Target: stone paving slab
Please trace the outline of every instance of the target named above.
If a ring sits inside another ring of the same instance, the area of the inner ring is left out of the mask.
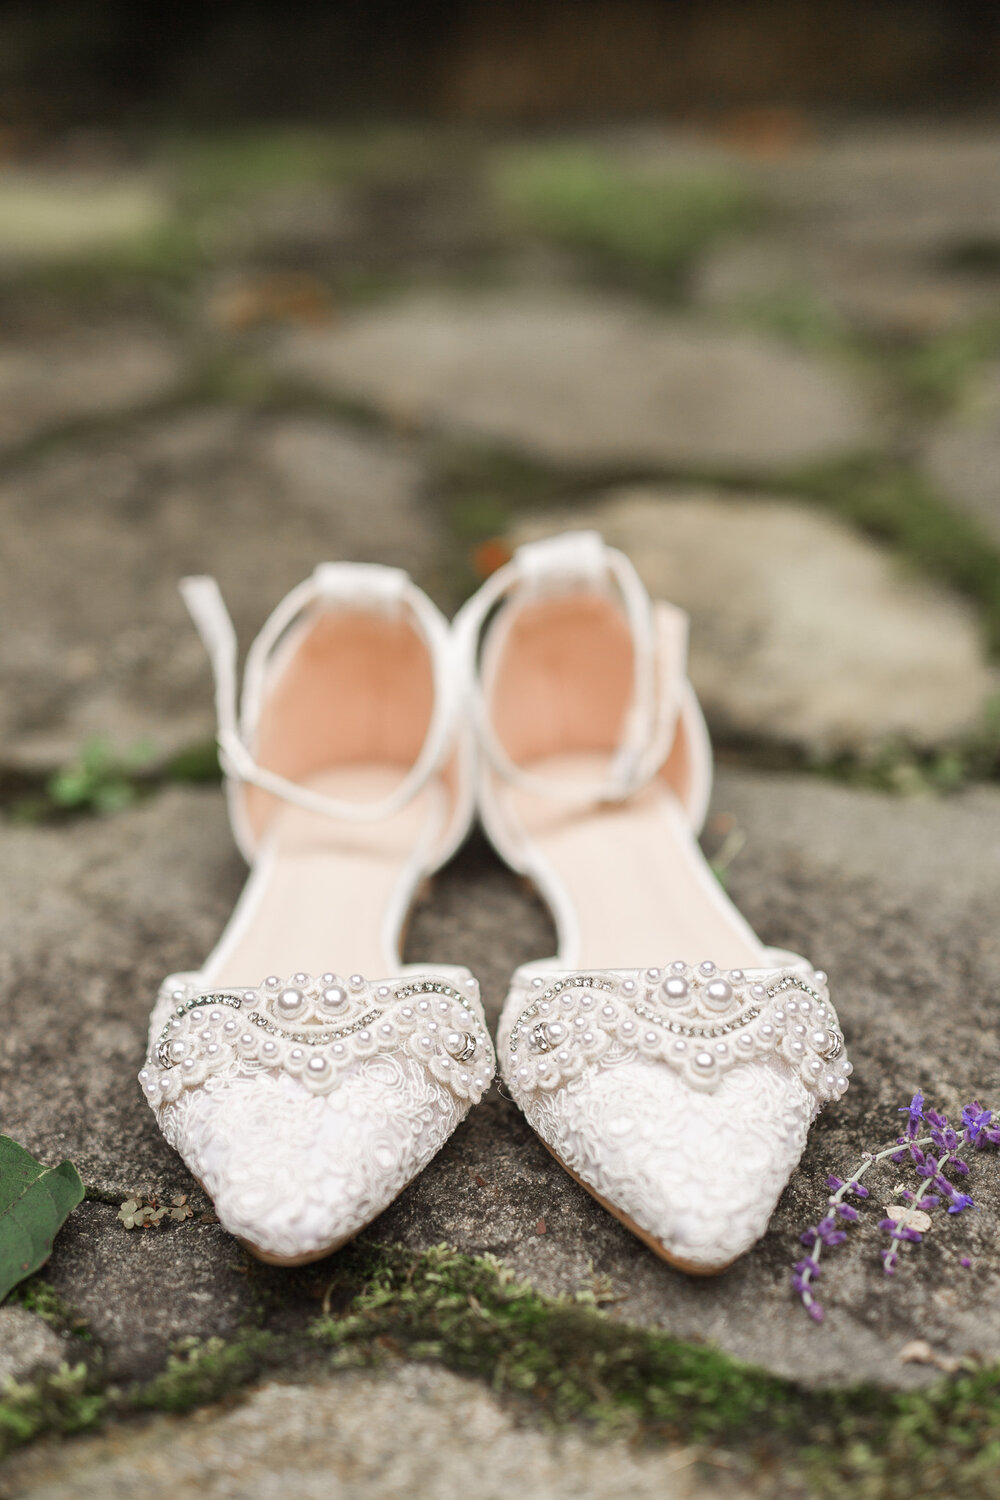
[[[7,1380],[23,1382],[51,1372],[71,1357],[68,1341],[53,1331],[41,1318],[18,1305],[0,1306],[0,1389]]]
[[[125,1230],[113,1205],[87,1201],[75,1211],[61,1233],[56,1256],[42,1273],[66,1302],[87,1319],[91,1335],[104,1354],[102,1372],[113,1383],[150,1377],[161,1368],[169,1352],[181,1338],[235,1335],[254,1313],[254,1296],[245,1271],[246,1253],[218,1224],[188,1221],[172,1226],[171,1232]]]
[[[784,219],[781,227],[708,250],[695,266],[690,287],[695,304],[713,315],[788,326],[805,340],[820,345],[853,330],[880,338],[913,340],[941,335],[994,315],[1000,301],[995,278],[949,263],[943,250],[937,257],[917,254],[903,259],[896,251],[875,253],[866,246],[847,246],[804,231],[796,236]]]
[[[187,362],[175,341],[153,327],[127,324],[86,327],[0,342],[0,449],[13,447],[49,429],[85,419],[105,418],[130,411],[165,397],[180,385]]]
[[[520,523],[509,538],[514,545],[573,527],[594,527],[634,559],[651,593],[686,608],[692,619],[690,657],[692,678],[713,728],[728,735],[787,742],[820,753],[869,751],[891,738],[926,747],[942,744],[976,727],[998,677],[986,661],[983,639],[970,604],[923,577],[905,572],[890,552],[833,518],[787,501],[727,496],[708,490],[646,486],[617,489],[567,513],[549,513]]]
[[[897,1130],[896,1107],[918,1087],[946,1109],[974,1095],[996,1104],[1000,1057],[996,1011],[1000,982],[1000,792],[983,788],[943,801],[912,802],[833,786],[816,779],[730,772],[719,778],[709,836],[716,844],[734,819],[747,841],[730,872],[734,897],[767,940],[808,954],[829,972],[857,1072],[845,1103],[820,1118],[803,1163],[761,1244],[721,1278],[694,1281],[662,1264],[558,1167],[497,1088],[426,1171],[370,1230],[371,1237],[424,1248],[446,1240],[469,1252],[491,1251],[545,1292],[573,1291],[599,1277],[615,1298],[612,1315],[692,1337],[711,1337],[732,1353],[811,1382],[869,1376],[891,1384],[916,1384],[934,1372],[898,1361],[905,1342],[922,1336],[940,1353],[1000,1358],[1000,1172],[992,1159],[976,1165],[981,1211],[937,1226],[891,1285],[879,1272],[877,1230],[860,1229],[838,1253],[825,1285],[829,1321],[817,1330],[790,1298],[786,1275],[800,1229],[819,1214],[826,1172],[844,1170]],[[62,829],[5,829],[0,882],[0,949],[7,1018],[0,1060],[5,1129],[48,1162],[74,1156],[86,1180],[123,1199],[134,1191],[197,1192],[178,1159],[163,1142],[136,1085],[151,998],[163,973],[201,961],[233,903],[243,875],[229,844],[218,792],[176,789],[106,821],[80,821]],[[46,1272],[67,1300],[95,1309],[115,1297],[126,1309],[148,1289],[150,1269],[164,1273],[163,1322],[137,1359],[147,1366],[169,1332],[230,1332],[244,1295],[233,1243],[218,1230],[187,1224],[128,1233],[114,1220],[114,1207],[86,1202],[71,1217]],[[494,1018],[514,964],[553,950],[545,911],[473,840],[445,873],[413,920],[407,958],[468,963],[480,974]],[[107,1313],[100,1330],[111,1360],[133,1359],[135,1327]]]
[[[176,592],[176,580],[187,572],[216,572],[245,643],[282,596],[325,558],[358,557],[410,567],[424,582],[433,582],[441,548],[436,520],[422,499],[423,469],[411,445],[318,417],[257,415],[225,407],[175,412],[108,435],[62,446],[0,479],[0,522],[5,540],[0,589],[0,762],[45,769],[62,763],[90,738],[101,737],[121,748],[148,740],[161,756],[214,735],[211,689],[204,653]]]
[[[870,448],[876,437],[864,392],[833,367],[763,335],[713,330],[655,313],[645,305],[594,294],[576,297],[551,291],[520,290],[476,296],[420,295],[348,317],[328,329],[299,329],[276,344],[273,357],[277,369],[344,396],[366,400],[395,422],[424,424],[499,442],[552,462],[588,467],[688,467],[769,473]]]
[[[1000,131],[993,122],[944,124],[933,128],[920,121],[850,126],[749,169],[802,225],[806,225],[816,236],[873,251],[886,248],[903,257],[915,248],[931,255],[954,243],[1000,238],[1000,200],[995,189],[1000,169]]]
[[[696,1470],[693,1450],[640,1449],[623,1440],[598,1443],[575,1433],[546,1434],[523,1420],[524,1410],[503,1405],[481,1385],[432,1367],[402,1364],[378,1373],[345,1373],[305,1387],[270,1381],[233,1409],[208,1409],[193,1421],[161,1418],[99,1437],[42,1445],[10,1461],[0,1482],[3,1500],[130,1500],[139,1492],[148,1500],[244,1500],[282,1500],[292,1493],[300,1500],[396,1500],[408,1494],[426,1500],[506,1500],[514,1492],[528,1500],[602,1500],[627,1495],[630,1500],[729,1500],[759,1492],[716,1467]]]
[[[991,535],[996,545],[1000,545],[1000,385],[1000,364],[992,363],[978,373],[960,399],[957,410],[928,435],[923,446],[923,461],[929,475],[945,497],[980,521]]]
[[[995,187],[1000,159],[1000,134],[994,124],[869,123],[827,130],[814,139],[790,140],[767,159],[717,153],[730,169],[755,188],[774,210],[753,234],[710,247],[694,270],[693,291],[697,304],[716,310],[810,319],[820,335],[836,321],[880,338],[923,338],[972,324],[976,318],[993,316],[1000,305],[1000,290],[990,259],[1000,241],[1000,207]],[[648,149],[667,164],[673,159],[674,143],[668,132],[658,149],[651,139]]]
[[[5,1021],[0,1047],[0,1093],[3,1129],[50,1164],[70,1156],[88,1185],[123,1198],[133,1189],[171,1194],[187,1190],[191,1179],[164,1143],[134,1079],[136,1059],[144,1053],[147,1016],[162,977],[206,955],[240,886],[242,861],[233,850],[218,791],[169,790],[144,806],[109,820],[85,820],[52,829],[1,828],[0,977]]]

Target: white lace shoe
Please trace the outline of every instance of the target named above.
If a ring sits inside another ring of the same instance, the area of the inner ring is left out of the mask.
[[[236,708],[237,656],[234,631],[213,579],[187,578],[181,591],[208,649],[215,673],[220,748],[235,836],[253,871],[225,932],[201,971],[168,977],[152,1012],[148,1060],[138,1077],[165,1135],[212,1197],[222,1224],[268,1262],[295,1264],[318,1258],[345,1242],[384,1209],[435,1154],[491,1083],[495,1062],[475,980],[465,968],[403,969],[397,946],[417,889],[453,852],[469,828],[474,806],[469,737],[457,728],[454,660],[447,624],[430,600],[398,569],[335,562],[322,565],[278,606],[249,650],[239,716]]]
[[[711,763],[707,732],[686,673],[687,616],[669,604],[652,604],[631,563],[594,533],[572,533],[521,548],[461,611],[455,627],[481,752],[478,799],[486,831],[506,861],[531,879],[552,908],[559,938],[558,956],[519,968],[503,1009],[497,1041],[501,1073],[531,1125],[568,1171],[659,1254],[685,1270],[705,1274],[721,1270],[762,1236],[819,1107],[845,1092],[851,1069],[823,975],[795,954],[765,947],[726,897],[696,843],[710,793]]]

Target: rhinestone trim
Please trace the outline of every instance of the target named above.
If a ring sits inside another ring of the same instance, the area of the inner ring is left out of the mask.
[[[473,996],[437,978],[370,982],[353,976],[347,986],[329,973],[318,980],[300,973],[285,981],[267,981],[256,989],[171,992],[178,999],[139,1078],[150,1102],[157,1106],[177,1098],[184,1089],[203,1085],[209,1077],[282,1069],[300,1079],[312,1092],[324,1093],[337,1086],[347,1067],[363,1056],[406,1050],[457,1096],[475,1102],[491,1082],[496,1061],[476,988]],[[331,989],[336,992],[335,1008],[347,1014],[331,1026],[327,1014]],[[297,1023],[294,1029],[275,1011],[288,1002]],[[224,1018],[223,1008],[247,1022],[245,1031]]]
[[[668,1064],[693,1087],[712,1091],[731,1067],[775,1053],[792,1066],[809,1091],[822,1102],[845,1092],[852,1067],[846,1058],[838,1020],[820,979],[782,970],[722,971],[708,961],[697,966],[676,962],[664,968],[540,977],[521,976],[520,988],[537,990],[517,1014],[506,1042],[510,1082],[516,1094],[561,1087],[615,1047],[624,1055],[631,1050]]]

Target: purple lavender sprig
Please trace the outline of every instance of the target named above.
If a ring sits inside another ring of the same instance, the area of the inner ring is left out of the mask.
[[[871,1167],[887,1159],[911,1165],[920,1181],[916,1193],[906,1189],[902,1197],[912,1210],[897,1220],[886,1216],[879,1226],[891,1236],[888,1248],[879,1252],[885,1274],[895,1274],[902,1243],[919,1243],[924,1236],[910,1222],[912,1211],[931,1209],[946,1201],[948,1213],[955,1214],[976,1206],[971,1196],[958,1188],[951,1178],[968,1176],[969,1166],[957,1152],[965,1146],[977,1151],[1000,1146],[1000,1129],[993,1122],[993,1112],[975,1101],[963,1108],[961,1131],[952,1128],[946,1116],[925,1107],[920,1091],[899,1112],[907,1116],[905,1131],[893,1145],[876,1152],[867,1152],[857,1167],[845,1180],[832,1175],[826,1180],[830,1192],[824,1217],[799,1237],[807,1252],[793,1267],[792,1286],[811,1319],[822,1322],[825,1313],[815,1294],[823,1249],[834,1249],[847,1239],[846,1227],[859,1220],[857,1208],[845,1201],[849,1194],[864,1200],[870,1192],[860,1181]]]

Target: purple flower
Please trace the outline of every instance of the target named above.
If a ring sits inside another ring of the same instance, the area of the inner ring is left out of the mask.
[[[1000,1114],[984,1108],[977,1099],[963,1108],[960,1129],[952,1128],[946,1115],[925,1107],[923,1094],[918,1090],[899,1112],[905,1116],[905,1133],[896,1138],[896,1146],[864,1152],[857,1173],[890,1159],[898,1165],[909,1165],[918,1180],[911,1188],[898,1189],[902,1202],[900,1209],[890,1209],[878,1225],[890,1241],[879,1253],[884,1273],[892,1277],[898,1269],[903,1245],[921,1243],[925,1236],[907,1221],[909,1205],[930,1211],[944,1204],[951,1215],[976,1207],[974,1200],[950,1179],[968,1177],[971,1167],[958,1153],[1000,1146]],[[823,1249],[844,1243],[850,1224],[860,1221],[859,1209],[844,1200],[852,1194],[860,1201],[870,1198],[872,1192],[849,1173],[844,1178],[832,1173],[825,1178],[830,1195],[822,1218],[799,1236],[807,1254],[795,1266],[791,1284],[813,1321],[822,1322],[825,1313],[813,1294],[820,1271],[819,1260]],[[969,1257],[962,1257],[959,1264],[968,1270],[973,1264]],[[929,1138],[930,1150],[926,1139],[918,1140],[922,1129]]]
[[[823,1218],[816,1227],[817,1233],[824,1245],[832,1248],[844,1242],[846,1235],[838,1229],[835,1216],[831,1214]]]
[[[962,1109],[962,1118],[965,1134],[968,1141],[974,1145],[978,1145],[982,1135],[991,1122],[992,1116],[992,1111],[983,1108],[978,1100]]]
[[[908,1115],[906,1134],[909,1139],[915,1138],[918,1132],[918,1128],[923,1118],[924,1100],[921,1092],[917,1091],[913,1096],[909,1105],[900,1108],[898,1112]]]

